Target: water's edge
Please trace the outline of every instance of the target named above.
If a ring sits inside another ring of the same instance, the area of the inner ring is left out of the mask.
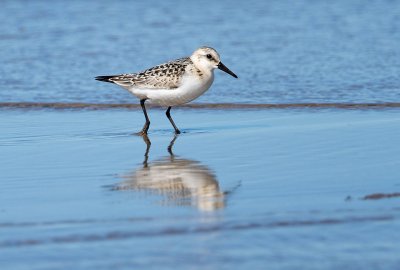
[[[394,102],[385,102],[383,103],[280,103],[276,104],[260,103],[256,104],[246,103],[197,103],[181,105],[177,108],[188,109],[275,109],[298,108],[313,108],[322,109],[326,108],[345,109],[377,109],[396,108],[400,108],[400,103]],[[34,102],[0,102],[0,109],[8,109],[6,108],[15,109],[90,109],[94,110],[109,109],[139,109],[141,108],[139,104],[120,103],[56,103]],[[149,104],[148,107],[159,108],[161,107]]]

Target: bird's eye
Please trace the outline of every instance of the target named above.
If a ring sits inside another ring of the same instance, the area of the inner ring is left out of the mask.
[[[211,54],[207,54],[206,56],[208,59],[212,59],[212,58]]]

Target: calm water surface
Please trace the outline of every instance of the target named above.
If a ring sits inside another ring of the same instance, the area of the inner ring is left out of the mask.
[[[0,108],[0,260],[2,269],[272,269],[400,269],[399,227],[400,221],[399,195],[400,189],[399,109],[351,110],[318,109],[240,110],[178,109],[172,113],[177,124],[185,133],[175,138],[163,111],[156,109],[150,111],[152,123],[148,140],[132,135],[144,124],[141,110],[15,110]],[[194,102],[209,103],[366,103],[399,102],[400,46],[400,1],[394,1],[207,1],[194,2],[182,1],[17,1],[2,1],[0,12],[0,102],[105,103],[137,103],[132,96],[116,86],[93,81],[94,76],[138,71],[169,60],[188,55],[200,45],[214,46],[221,54],[223,62],[239,76],[239,81],[219,71],[211,90]],[[378,193],[392,195],[391,199],[365,200],[365,196]]]
[[[177,1],[119,1],[111,3],[107,1],[17,1],[3,1],[0,11],[1,26],[0,31],[0,70],[2,77],[0,84],[0,101],[127,103],[137,101],[119,87],[94,81],[93,77],[98,75],[135,72],[169,60],[188,55],[202,44],[212,46],[220,51],[224,63],[241,77],[237,80],[219,71],[212,89],[196,102],[281,103],[320,102],[398,102],[400,98],[399,84],[400,64],[400,1],[394,1],[336,1]]]
[[[5,269],[90,269],[175,268],[230,269],[234,268],[269,269],[397,269],[400,265],[398,228],[400,224],[399,199],[363,200],[366,195],[378,193],[392,194],[400,191],[400,164],[399,153],[400,119],[398,110],[265,110],[258,111],[176,110],[174,114],[177,123],[185,133],[175,138],[162,110],[152,110],[150,116],[153,120],[149,136],[151,147],[142,138],[131,134],[141,128],[143,119],[140,111],[118,110],[90,111],[2,110],[0,127],[1,171],[0,210],[0,258]],[[174,143],[169,154],[170,141]]]

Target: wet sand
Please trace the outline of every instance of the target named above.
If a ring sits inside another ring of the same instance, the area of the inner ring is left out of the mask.
[[[370,103],[287,103],[283,104],[261,103],[195,103],[182,104],[178,108],[189,109],[222,109],[226,110],[249,109],[304,109],[308,108],[325,109],[381,109],[400,108],[400,103],[392,102]],[[75,103],[43,102],[0,102],[0,109],[77,109],[94,110],[117,109],[141,109],[139,102],[135,104],[129,103]],[[161,108],[150,104],[146,104],[146,107],[153,108]]]
[[[190,1],[173,2],[133,1],[128,4],[105,1],[2,1],[0,37],[0,184],[0,269],[57,269],[219,269],[400,269],[399,249],[400,197],[400,93],[399,89],[400,59],[399,2],[393,1],[283,1]],[[236,80],[218,70],[212,88],[193,103],[171,111],[176,123],[184,133],[175,138],[163,110],[150,108],[152,123],[148,140],[132,135],[143,126],[143,116],[137,101],[120,87],[94,81],[96,75],[136,72],[167,61],[188,55],[202,44],[214,47],[221,53],[222,61],[241,78]]]
[[[345,110],[328,108],[276,109],[177,109],[172,112],[175,122],[185,132],[176,138],[163,111],[156,108],[149,110],[152,121],[148,141],[132,134],[141,128],[144,116],[136,109],[69,110],[8,108],[1,110],[0,136],[2,188],[0,192],[0,258],[3,269],[72,269],[193,268],[226,269],[238,268],[269,269],[395,269],[400,265],[399,252],[400,201],[397,195],[400,190],[400,115],[398,109]],[[373,199],[377,193],[382,199]]]

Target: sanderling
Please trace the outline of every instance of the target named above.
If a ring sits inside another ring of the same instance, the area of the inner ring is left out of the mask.
[[[170,114],[171,107],[187,103],[195,99],[207,91],[213,82],[214,78],[214,69],[218,68],[236,78],[239,78],[221,62],[219,54],[215,49],[208,47],[202,47],[198,49],[189,57],[182,58],[172,61],[150,68],[139,73],[124,74],[107,76],[99,76],[95,78],[96,80],[114,83],[124,88],[140,99],[140,102],[146,121],[142,129],[138,134],[147,134],[150,125],[150,121],[145,108],[145,101],[162,106],[167,106],[166,115],[174,128],[176,135],[180,133],[173,120]]]

